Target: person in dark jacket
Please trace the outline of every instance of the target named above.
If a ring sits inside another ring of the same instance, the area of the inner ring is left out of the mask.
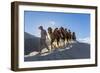
[[[76,35],[74,31],[72,34],[72,40],[75,41],[76,41]]]

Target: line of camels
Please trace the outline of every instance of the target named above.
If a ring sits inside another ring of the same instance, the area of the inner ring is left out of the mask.
[[[72,32],[70,29],[64,28],[65,27],[55,28],[54,30],[53,28],[50,27],[48,27],[47,31],[48,35],[47,35],[49,37],[49,40],[50,40],[50,45],[52,50],[53,48],[62,48],[62,47],[65,47],[68,46],[68,44],[70,44],[72,41],[76,41],[76,35],[75,32]],[[55,41],[57,42],[54,44]],[[61,43],[62,40],[62,43]],[[56,45],[55,45],[56,44]],[[62,45],[61,45],[62,44]]]

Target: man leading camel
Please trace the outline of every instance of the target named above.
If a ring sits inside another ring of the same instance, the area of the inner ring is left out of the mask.
[[[47,34],[46,30],[42,27],[44,26],[40,26],[39,29],[41,30],[41,34],[40,43],[40,49],[39,51],[40,55],[43,48],[43,46],[47,49],[48,49],[49,52],[49,48],[46,42],[46,38]]]

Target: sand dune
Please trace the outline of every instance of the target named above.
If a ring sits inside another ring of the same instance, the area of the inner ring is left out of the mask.
[[[41,55],[37,53],[39,52],[35,51],[34,51],[30,53],[27,55],[25,55],[24,60],[25,61],[38,61],[51,60],[58,60],[71,59],[81,59],[90,58],[90,45],[85,43],[75,42],[77,43],[72,43],[69,47],[63,48],[64,49],[60,48],[56,49],[50,52],[46,52],[48,51],[44,48],[42,51],[42,54]]]

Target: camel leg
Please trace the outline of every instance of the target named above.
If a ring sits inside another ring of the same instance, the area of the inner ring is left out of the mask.
[[[51,50],[54,49],[55,45],[53,44],[54,40],[51,40]]]

